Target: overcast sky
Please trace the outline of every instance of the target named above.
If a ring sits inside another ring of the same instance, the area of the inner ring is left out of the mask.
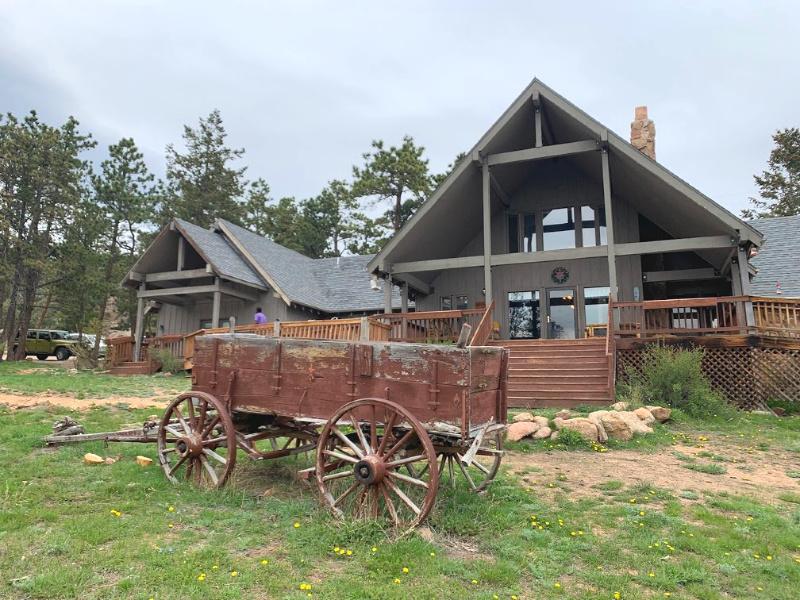
[[[374,137],[393,144],[408,133],[426,147],[433,171],[442,171],[458,152],[467,150],[535,76],[627,139],[635,105],[646,104],[657,128],[657,160],[721,204],[737,213],[756,192],[751,175],[765,168],[775,129],[800,125],[800,2],[605,2],[565,3],[480,1],[378,2],[265,2],[149,0],[80,1],[0,0],[0,111],[21,114],[33,108],[54,125],[73,114],[103,147],[126,135],[135,138],[156,174],[164,173],[164,145],[180,141],[182,126],[219,107],[233,145],[245,147],[249,177],[266,177],[276,195],[314,196],[329,179],[346,177]]]

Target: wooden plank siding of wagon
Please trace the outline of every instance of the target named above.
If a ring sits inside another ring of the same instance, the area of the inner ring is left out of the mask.
[[[407,407],[420,421],[445,423],[458,427],[465,436],[474,425],[504,418],[499,402],[502,354],[494,349],[476,347],[464,350],[453,347],[373,342],[367,343],[310,340],[283,340],[243,335],[220,335],[198,338],[194,377],[194,389],[211,393],[231,403],[231,410],[303,418],[326,419],[347,401],[368,397],[388,399]]]

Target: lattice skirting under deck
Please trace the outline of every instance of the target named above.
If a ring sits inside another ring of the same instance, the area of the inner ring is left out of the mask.
[[[724,394],[729,401],[744,409],[751,410],[764,409],[768,400],[781,400],[800,402],[800,349],[794,349],[744,346],[746,347],[705,347],[702,367],[713,388]],[[626,381],[628,369],[641,371],[644,357],[643,348],[617,349],[617,382]]]

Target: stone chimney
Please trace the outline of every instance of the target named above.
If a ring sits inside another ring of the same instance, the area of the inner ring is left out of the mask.
[[[630,143],[637,149],[655,161],[655,126],[653,121],[649,119],[646,106],[640,106],[635,108],[635,117],[631,124],[631,128]]]

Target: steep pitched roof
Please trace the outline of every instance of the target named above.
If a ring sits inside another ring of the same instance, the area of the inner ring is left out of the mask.
[[[240,256],[235,251],[225,239],[223,235],[214,231],[208,230],[181,219],[175,218],[174,220],[176,227],[220,277],[263,288],[263,282],[246,261]]]
[[[337,258],[312,259],[251,231],[221,219],[217,222],[226,236],[232,237],[231,242],[238,242],[245,254],[244,260],[255,261],[254,267],[285,301],[304,305],[328,313],[356,312],[381,309],[383,305],[383,294],[378,290],[372,289],[366,266],[374,255],[354,256],[345,256]],[[393,305],[399,305],[400,299],[396,288],[393,292]]]
[[[707,231],[736,234],[744,241],[760,244],[761,238],[758,231],[678,177],[659,163],[639,152],[632,145],[540,81],[535,78],[480,139],[429,198],[368,265],[369,271],[386,270],[388,263],[417,259],[411,256],[421,243],[422,234],[413,230],[428,216],[448,222],[449,240],[456,240],[457,234],[464,237],[457,241],[465,243],[475,234],[469,222],[480,222],[480,169],[475,168],[476,162],[486,155],[532,147],[532,99],[536,95],[546,107],[546,111],[560,124],[562,131],[551,131],[550,137],[562,138],[554,141],[561,143],[582,140],[608,141],[612,170],[625,175],[615,183],[615,194],[627,187],[635,195],[640,195],[643,188],[650,196],[657,189],[665,201],[651,204],[648,209],[661,226],[664,222],[685,230],[685,237],[708,235]],[[445,248],[446,240],[442,240],[429,247],[430,258],[444,258],[451,249]],[[683,212],[690,207],[699,207],[700,218],[687,218]],[[642,179],[641,186],[633,177]]]
[[[800,232],[800,215],[783,217],[765,218],[750,221],[751,224],[764,234],[765,240],[757,255],[749,261],[759,270],[751,283],[751,287],[753,295],[777,296],[776,290],[779,283],[783,296],[800,297],[800,244],[797,239]]]

